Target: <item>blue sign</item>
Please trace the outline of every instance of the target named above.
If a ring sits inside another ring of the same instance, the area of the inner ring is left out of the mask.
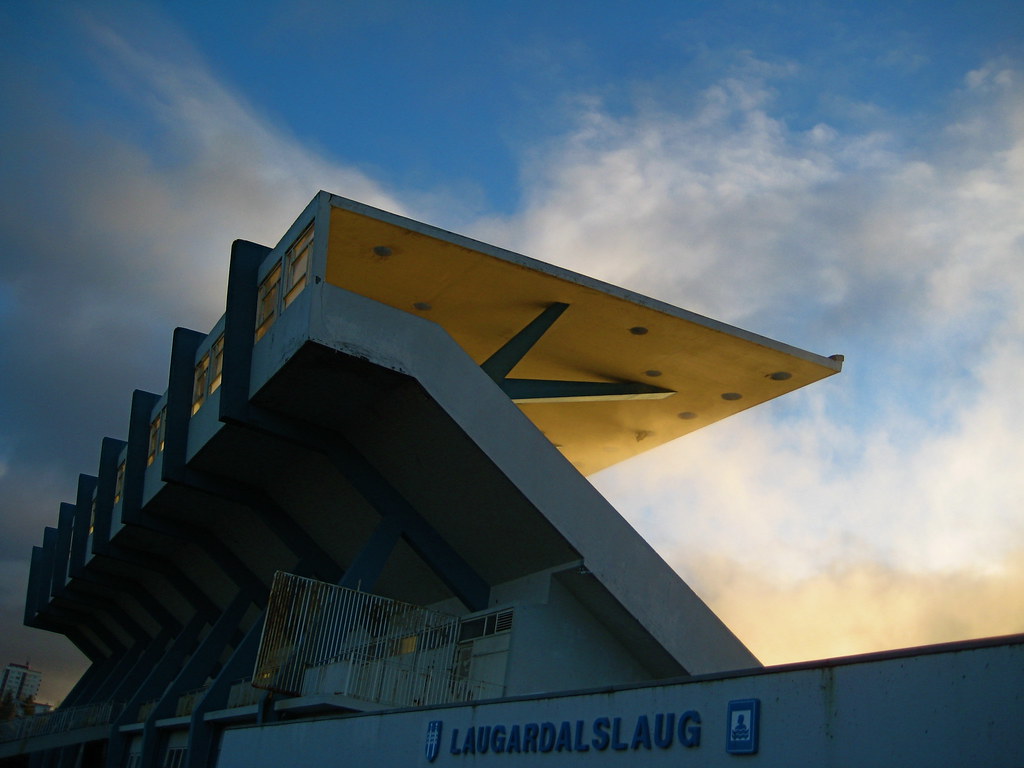
[[[434,762],[439,754],[443,721],[439,720],[429,721],[426,735],[425,750],[426,757],[429,762]]]
[[[760,701],[756,699],[731,700],[728,704],[727,723],[727,738],[726,751],[730,754],[755,754],[758,750],[759,722]]]
[[[455,756],[499,754],[587,753],[616,752],[633,755],[646,751],[667,750],[676,745],[685,749],[698,748],[701,742],[702,719],[697,710],[678,712],[641,713],[631,717],[605,716],[557,722],[503,722],[450,728],[442,743],[442,720],[429,721],[426,734],[425,751],[428,762],[435,762],[442,752]],[[726,721],[726,752],[735,755],[757,754],[759,747],[760,699],[729,700]]]

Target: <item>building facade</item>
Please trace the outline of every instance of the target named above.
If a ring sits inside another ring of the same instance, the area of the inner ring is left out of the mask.
[[[811,714],[817,671],[769,672],[586,480],[588,474],[840,371],[842,359],[813,354],[510,252],[321,192],[273,248],[237,240],[232,248],[225,314],[209,331],[174,330],[166,391],[133,393],[125,436],[102,438],[98,472],[79,477],[77,499],[60,505],[58,519],[33,551],[25,623],[69,637],[92,663],[58,710],[0,733],[0,765],[221,766],[324,762],[343,752],[365,765],[425,764],[436,761],[532,763],[540,754],[582,764],[629,754],[646,762],[707,755],[709,732],[728,735],[727,754],[770,755],[768,733],[784,689]],[[853,664],[869,676],[846,675],[835,692],[857,702],[872,674],[900,681],[888,659]],[[955,651],[973,664],[1019,662],[1014,643]],[[1021,709],[1002,697],[998,722]],[[823,724],[807,727],[836,734],[834,717]]]
[[[32,669],[26,664],[8,663],[0,674],[0,695],[9,694],[15,698],[23,700],[36,697],[42,680],[42,672]]]
[[[28,664],[8,663],[0,674],[0,699],[9,695],[11,700],[19,710],[23,710],[25,702],[34,702],[42,681],[42,672],[30,668]]]

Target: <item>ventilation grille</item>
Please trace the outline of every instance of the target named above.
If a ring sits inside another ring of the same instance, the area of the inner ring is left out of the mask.
[[[495,625],[495,632],[502,632],[511,630],[513,621],[514,610],[508,609],[497,614]]]
[[[514,609],[506,609],[502,611],[465,620],[460,624],[459,641],[464,642],[511,630],[513,622]]]

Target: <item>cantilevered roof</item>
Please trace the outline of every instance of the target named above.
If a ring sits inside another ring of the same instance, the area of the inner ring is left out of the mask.
[[[327,282],[440,324],[476,362],[487,367],[529,418],[584,475],[592,473],[736,413],[832,375],[841,369],[841,360],[816,355],[542,262],[332,195],[326,271]],[[498,351],[518,336],[522,348],[504,353],[514,366],[504,372]],[[593,382],[613,385],[589,390],[565,382]],[[520,333],[534,322],[533,333]]]

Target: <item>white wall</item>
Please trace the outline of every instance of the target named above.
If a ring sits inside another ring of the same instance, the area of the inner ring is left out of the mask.
[[[1024,764],[1024,636],[1002,644],[967,644],[925,652],[875,655],[826,664],[773,669],[747,675],[558,697],[540,697],[473,706],[441,707],[238,728],[225,731],[218,768],[256,768],[299,764],[308,765],[429,766],[424,745],[430,721],[441,721],[440,753],[432,765],[561,766],[619,765],[734,766],[741,764],[764,766],[955,766],[1018,767]],[[539,730],[547,722],[555,735],[565,730],[572,744],[552,745],[550,752],[495,753],[491,743],[486,754],[452,754],[452,738],[461,751],[469,728],[523,732],[530,723]],[[741,758],[726,752],[728,702],[753,698],[761,701],[758,754]],[[671,745],[663,748],[645,741],[643,723],[653,730],[658,716],[672,715],[675,725],[684,712],[699,713],[688,717],[683,734],[694,746],[681,745],[677,727]],[[618,717],[620,750],[612,743],[610,730]],[[576,744],[576,728],[583,738]]]

